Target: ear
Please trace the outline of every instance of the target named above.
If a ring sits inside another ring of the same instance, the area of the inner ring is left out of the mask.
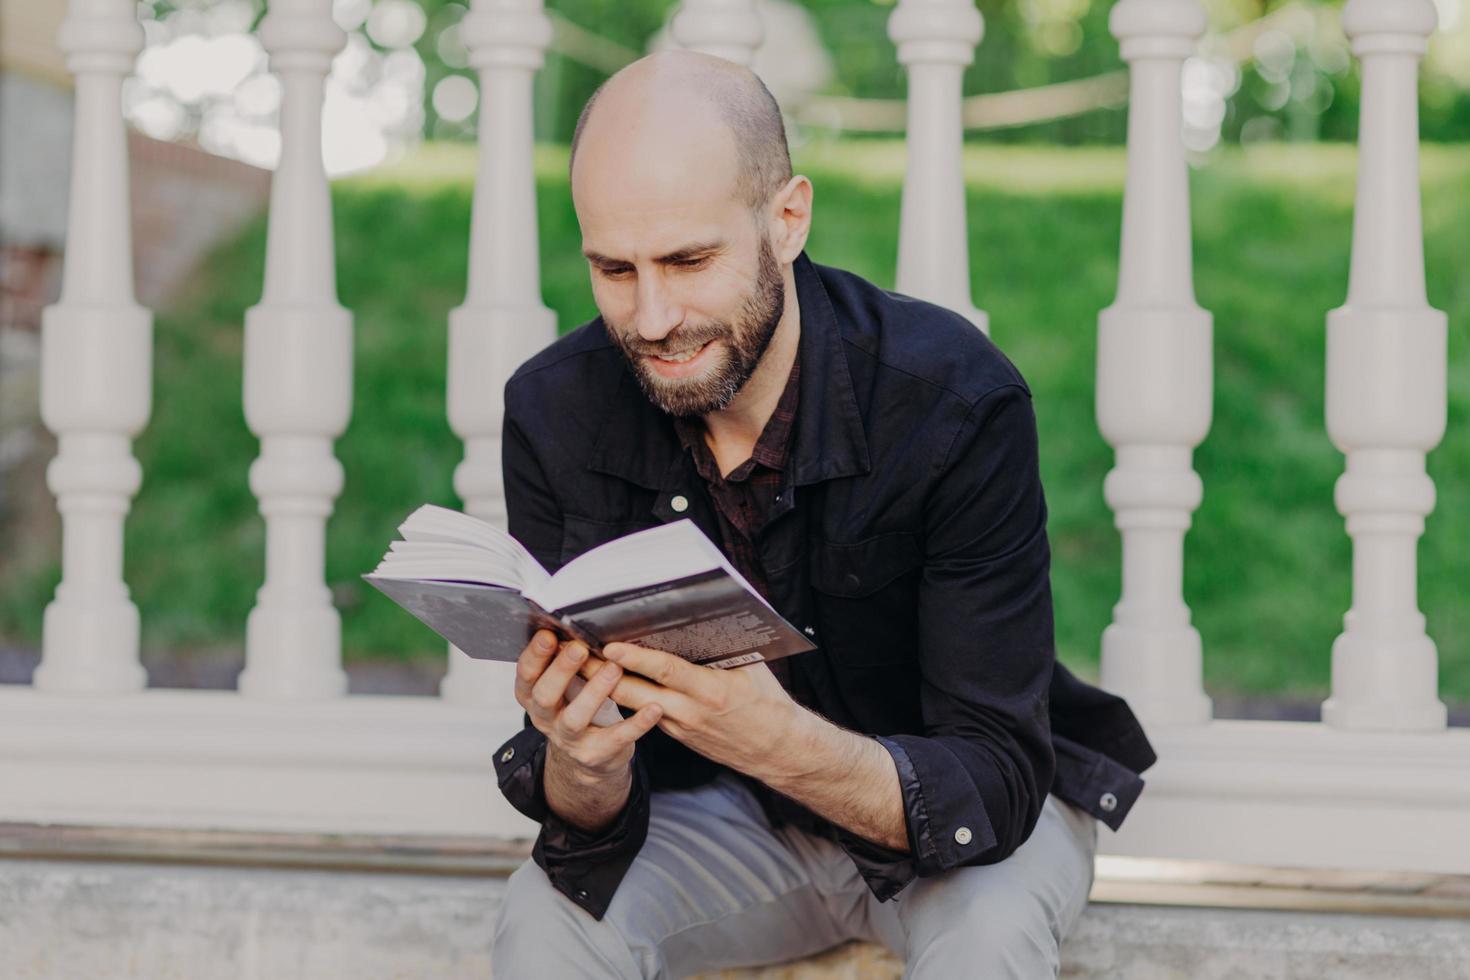
[[[769,211],[770,219],[769,230],[772,237],[773,251],[778,262],[783,265],[791,264],[804,248],[809,234],[812,213],[813,191],[812,183],[805,175],[796,174],[772,198]]]

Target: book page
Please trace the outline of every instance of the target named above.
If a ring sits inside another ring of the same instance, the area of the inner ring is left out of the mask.
[[[686,578],[716,569],[723,569],[761,602],[765,601],[734,568],[715,544],[690,520],[683,519],[664,525],[633,533],[606,543],[578,557],[563,567],[544,584],[527,590],[525,594],[548,610],[559,610],[572,605],[585,604],[602,596],[610,596]]]
[[[405,541],[415,543],[446,542],[472,545],[496,555],[501,563],[498,567],[510,567],[515,569],[514,585],[524,592],[541,584],[549,578],[549,574],[521,543],[501,528],[460,511],[428,504],[424,504],[413,512],[398,529]]]
[[[545,582],[550,576],[536,559],[508,533],[488,523],[456,511],[424,504],[398,527],[405,540],[391,542],[387,553],[372,574],[382,578],[480,582],[521,591]]]
[[[493,553],[472,545],[443,542],[394,542],[389,552],[371,574],[382,578],[469,581],[520,591],[520,570],[512,556]]]

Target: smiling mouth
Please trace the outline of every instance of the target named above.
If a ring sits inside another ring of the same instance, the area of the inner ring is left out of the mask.
[[[675,364],[688,362],[697,356],[707,347],[710,342],[704,344],[676,354],[667,355],[661,354],[650,355],[665,363]]]

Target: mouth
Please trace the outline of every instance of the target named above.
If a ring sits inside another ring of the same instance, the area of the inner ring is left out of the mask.
[[[712,340],[698,347],[667,355],[645,355],[645,359],[655,373],[662,377],[669,378],[685,377],[700,372],[715,341]]]

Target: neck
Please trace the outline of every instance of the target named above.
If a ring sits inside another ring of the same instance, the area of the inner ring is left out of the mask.
[[[781,318],[769,344],[755,370],[736,396],[724,409],[703,415],[708,440],[718,456],[735,456],[738,462],[747,458],[774,412],[783,392],[796,356],[800,337],[800,313],[792,271],[789,267],[783,271],[785,282],[785,302]]]

